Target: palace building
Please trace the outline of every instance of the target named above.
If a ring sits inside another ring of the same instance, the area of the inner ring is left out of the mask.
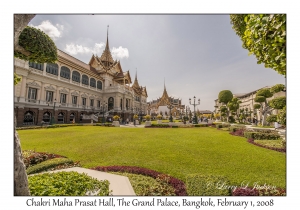
[[[15,58],[14,63],[14,72],[23,79],[14,87],[14,109],[17,122],[17,126],[36,125],[41,125],[42,121],[47,124],[53,119],[55,123],[90,122],[90,120],[86,120],[83,116],[95,113],[100,123],[104,115],[105,120],[111,120],[112,115],[119,115],[124,120],[128,119],[132,120],[132,114],[145,115],[147,111],[147,91],[145,87],[139,85],[136,74],[133,86],[129,71],[123,71],[120,61],[114,60],[109,49],[108,35],[107,37],[106,46],[101,56],[92,55],[88,64],[87,64],[60,50],[57,51],[58,59],[55,63],[34,63]]]
[[[180,115],[184,115],[184,113],[185,105],[182,105],[181,103],[181,99],[172,97],[169,97],[167,92],[165,84],[164,85],[164,90],[162,96],[156,100],[151,100],[153,101],[148,102],[148,114],[152,116],[156,116],[156,115],[160,114],[164,117],[162,118],[167,118],[167,116],[170,116],[170,111],[171,109],[172,116],[175,117],[180,117]]]

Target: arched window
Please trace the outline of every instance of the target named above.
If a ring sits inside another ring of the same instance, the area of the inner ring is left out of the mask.
[[[24,116],[23,125],[33,125],[34,123],[34,113],[32,111],[29,111],[25,112]]]
[[[62,68],[61,66],[60,76],[67,79],[70,79],[70,69],[64,66]]]
[[[73,71],[72,74],[72,81],[74,81],[80,83],[80,73],[76,71]]]
[[[61,111],[58,115],[58,120],[57,118],[58,123],[64,123],[64,113],[62,112]]]
[[[82,75],[82,84],[89,85],[89,79],[87,75]]]
[[[97,89],[102,90],[102,82],[101,81],[97,81]]]
[[[112,97],[111,96],[108,100],[108,111],[113,109],[114,107],[114,98]]]
[[[43,68],[44,64],[40,63],[30,62],[29,60],[29,67],[43,71]]]
[[[58,75],[58,65],[57,64],[49,63],[48,63],[46,67],[46,72],[50,74],[57,75]]]
[[[91,78],[90,81],[90,85],[91,87],[95,87],[96,89],[96,80],[93,78]]]
[[[71,113],[70,116],[70,123],[74,122],[73,121],[73,119],[75,123],[75,113]]]
[[[51,114],[52,113],[46,112],[43,114],[43,119],[41,120],[45,122],[43,123],[49,123],[50,122]]]

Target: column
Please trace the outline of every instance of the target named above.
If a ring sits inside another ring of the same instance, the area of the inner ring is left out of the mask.
[[[44,63],[44,64],[43,68],[44,66],[43,70],[43,74],[45,77],[46,73],[46,69],[47,63]]]
[[[37,94],[37,101],[38,101],[42,99],[42,93],[44,85],[43,81],[42,83],[41,81],[41,89],[38,89]],[[38,103],[39,102],[37,102],[37,103]]]
[[[26,88],[27,88],[26,86],[27,78],[26,76],[22,76],[22,78],[21,91],[20,98],[19,102],[25,102],[26,94]]]
[[[59,87],[60,86],[55,87],[57,88],[56,93],[56,97],[53,98],[57,100],[55,101],[59,103],[60,101]]]

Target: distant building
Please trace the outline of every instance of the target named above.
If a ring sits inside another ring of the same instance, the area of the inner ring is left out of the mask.
[[[168,107],[170,104],[172,107],[171,112],[173,117],[179,117],[182,115],[183,117],[184,113],[185,105],[182,105],[181,103],[181,99],[172,97],[169,97],[167,92],[165,84],[164,85],[164,90],[162,95],[163,96],[155,100],[148,102],[148,114],[152,116],[157,116],[155,115],[161,114],[164,118],[168,118],[166,117],[170,116],[170,110]]]
[[[247,109],[249,113],[251,111],[252,113],[250,117],[252,120],[252,118],[256,118],[259,122],[262,118],[260,111],[261,110],[258,110],[254,111],[254,104],[256,104],[256,102],[254,100],[256,96],[257,91],[264,88],[271,88],[268,86],[261,88],[254,91],[252,91],[248,93],[243,93],[233,94],[234,97],[238,98],[241,102],[239,106],[239,109],[243,109],[245,110]],[[286,96],[286,92],[284,91],[280,91],[282,92],[275,93],[272,97],[267,99],[267,101],[269,101],[277,97]],[[215,101],[215,108],[214,112],[218,114],[220,107],[223,105],[217,101],[219,100],[217,98]],[[277,114],[277,110],[273,110],[271,114]]]
[[[109,48],[108,35],[107,37],[106,46],[101,56],[92,55],[89,63],[87,64],[60,50],[57,51],[58,59],[56,63],[33,63],[15,58],[14,63],[15,72],[22,78],[21,82],[14,87],[14,109],[17,120],[17,126],[32,125],[40,125],[42,121],[48,124],[54,116],[55,123],[89,122],[82,117],[86,114],[97,114],[100,118],[104,115],[103,110],[105,110],[105,118],[108,119],[117,114],[124,119],[132,119],[133,113],[145,115],[147,111],[147,89],[138,84],[137,75],[132,86],[131,76],[129,71],[123,71],[120,62],[113,59]]]

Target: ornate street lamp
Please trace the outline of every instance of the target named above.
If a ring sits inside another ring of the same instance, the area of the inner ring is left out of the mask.
[[[101,110],[103,115],[102,120],[102,124],[106,123],[105,122],[104,111],[105,113],[105,107],[107,106],[107,102],[105,102],[102,106],[101,104],[100,110]]]
[[[189,100],[190,105],[192,105],[194,106],[194,124],[198,124],[197,118],[195,110],[195,107],[198,105],[200,105],[200,99],[198,99],[198,103],[196,105],[196,98],[194,95],[194,103],[192,104],[191,101],[191,97]]]
[[[56,99],[54,99],[54,104],[53,111],[53,115],[51,117],[50,125],[56,124],[55,123],[55,118],[54,120],[55,111]],[[48,105],[49,105],[49,104],[48,103]]]

